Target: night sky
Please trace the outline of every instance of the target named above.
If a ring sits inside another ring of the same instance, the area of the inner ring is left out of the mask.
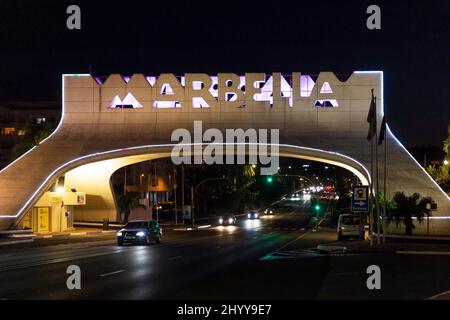
[[[450,121],[450,0],[438,1],[279,1],[156,1],[38,1],[0,0],[0,102],[10,101],[61,100],[61,73],[88,73],[90,64],[94,75],[142,73],[156,75],[162,72],[181,74],[188,72],[216,73],[221,72],[281,72],[285,73],[331,71],[348,74],[354,70],[383,70],[385,74],[385,104],[391,128],[406,146],[426,144],[440,145],[447,133],[447,126]],[[66,7],[74,3],[81,7],[82,27],[81,31],[69,31],[66,27]],[[380,5],[382,29],[373,31],[366,29],[366,7],[371,4]]]

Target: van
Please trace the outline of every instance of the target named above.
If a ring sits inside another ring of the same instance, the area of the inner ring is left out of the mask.
[[[338,234],[338,240],[342,240],[346,238],[350,238],[352,237],[360,239],[364,239],[364,234],[365,230],[359,215],[351,214],[340,214],[338,221],[338,226],[337,230]]]

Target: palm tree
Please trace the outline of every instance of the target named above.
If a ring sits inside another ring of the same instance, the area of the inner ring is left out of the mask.
[[[443,141],[443,145],[444,145],[443,149],[447,156],[447,158],[450,154],[450,123],[448,126],[448,137]]]
[[[442,165],[438,166],[430,165],[426,168],[427,171],[430,175],[440,186],[445,192],[450,192],[450,169],[448,165]]]
[[[387,219],[388,223],[395,221],[398,227],[399,223],[403,223],[405,227],[405,234],[411,236],[414,228],[413,217],[416,217],[420,224],[427,215],[428,218],[431,214],[431,210],[428,208],[432,201],[431,197],[421,197],[419,193],[415,193],[410,196],[406,196],[403,192],[396,192],[394,195],[393,200],[396,206],[390,210],[389,210]]]

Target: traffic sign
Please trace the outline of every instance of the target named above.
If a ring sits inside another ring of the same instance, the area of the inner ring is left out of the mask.
[[[353,186],[352,191],[352,197],[351,201],[352,207],[352,212],[368,212],[369,206],[369,191],[368,186]]]

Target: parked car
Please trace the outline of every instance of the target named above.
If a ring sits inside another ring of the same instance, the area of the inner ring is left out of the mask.
[[[338,240],[342,240],[346,238],[354,237],[359,239],[363,239],[365,231],[364,226],[359,215],[351,214],[340,214],[338,221],[338,226],[337,230],[338,234]]]
[[[120,230],[119,231],[116,236],[118,245],[122,245],[126,243],[132,243],[149,244],[153,241],[160,244],[162,233],[162,229],[158,222],[154,220],[146,221],[148,220],[141,220],[137,221],[131,221],[126,224],[125,227]]]

